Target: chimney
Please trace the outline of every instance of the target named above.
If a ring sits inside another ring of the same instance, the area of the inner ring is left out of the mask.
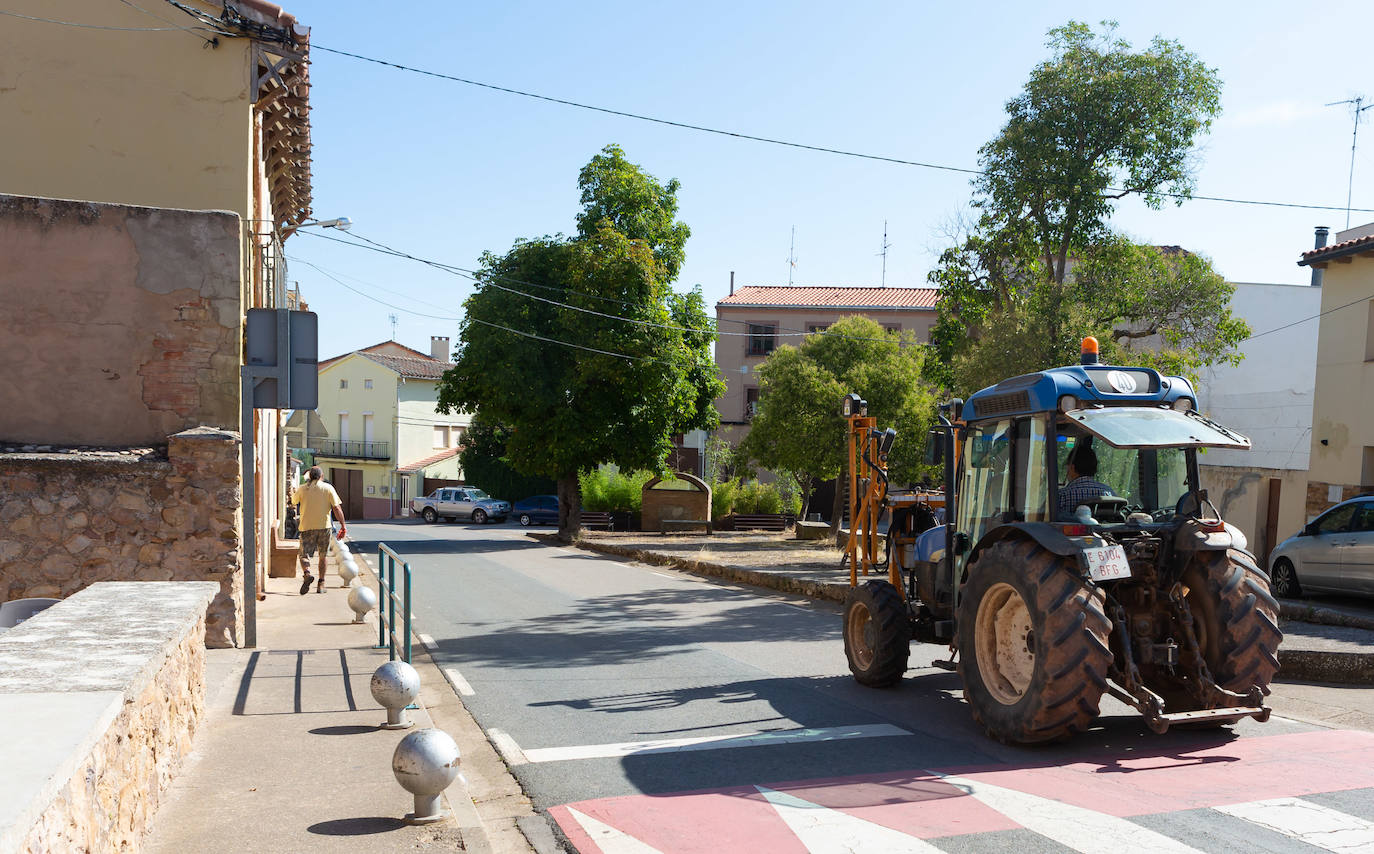
[[[1314,249],[1320,249],[1326,247],[1329,231],[1328,227],[1324,226],[1319,226],[1315,228],[1315,238]],[[1323,275],[1324,271],[1314,266],[1311,272],[1311,287],[1321,287],[1323,282]]]
[[[734,284],[735,272],[731,270],[730,277],[730,296],[733,296],[734,292]]]
[[[431,356],[436,360],[443,362],[449,362],[451,358],[451,354],[449,348],[450,338],[446,336],[431,336]]]

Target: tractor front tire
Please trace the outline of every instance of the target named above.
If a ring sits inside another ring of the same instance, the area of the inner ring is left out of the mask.
[[[899,682],[907,668],[912,635],[905,602],[899,591],[887,581],[870,580],[850,589],[846,600],[844,614],[844,644],[850,670],[858,683],[871,687],[891,687]]]
[[[1282,636],[1278,623],[1279,604],[1272,594],[1266,577],[1246,552],[1231,550],[1197,553],[1182,579],[1187,591],[1185,598],[1192,616],[1198,646],[1212,679],[1223,689],[1244,694],[1257,685],[1267,696],[1270,682],[1279,669],[1277,653]],[[1166,701],[1166,712],[1191,711],[1203,708],[1185,686],[1167,684],[1156,690]],[[1201,728],[1221,726],[1225,723],[1204,721],[1189,727]]]
[[[1030,540],[996,542],[978,557],[962,587],[957,616],[959,661],[958,669],[973,717],[993,739],[1010,744],[1036,744],[1060,740],[1088,728],[1099,715],[1099,705],[1113,657],[1108,643],[1112,624],[1104,611],[1105,594],[1080,576],[1076,562],[1053,554]]]

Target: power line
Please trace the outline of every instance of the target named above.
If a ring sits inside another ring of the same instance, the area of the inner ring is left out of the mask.
[[[709,134],[822,153],[893,164],[979,176],[987,175],[987,171],[814,145],[694,124],[569,100],[429,70],[312,43],[312,50],[330,53],[407,72],[494,91],[600,113]],[[1328,211],[1350,210],[1363,213],[1374,213],[1374,209],[1352,208],[1345,206],[1320,205],[1165,192],[1161,191],[1151,194],[1159,197],[1255,206]],[[1113,193],[1131,192],[1129,188],[1108,186],[1103,191]]]
[[[183,31],[187,28],[177,26],[167,27],[127,27],[89,24],[27,15],[5,10],[0,10],[0,15],[13,17],[31,21],[87,29],[130,32],[164,32]]]
[[[1374,298],[1374,294],[1370,294],[1345,304],[1329,309],[1318,314],[1299,319],[1285,325],[1256,334],[1242,340],[1237,344],[1243,344],[1261,337],[1281,331],[1324,316]]]

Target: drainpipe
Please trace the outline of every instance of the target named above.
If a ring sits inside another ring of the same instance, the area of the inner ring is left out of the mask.
[[[1320,249],[1326,247],[1329,231],[1328,227],[1324,226],[1319,226],[1315,228],[1315,238],[1314,249]],[[1314,266],[1312,267],[1310,287],[1321,287],[1323,282],[1323,276],[1324,270]]]
[[[730,277],[730,288],[729,292],[730,296],[733,296],[735,284],[735,272],[731,270]]]

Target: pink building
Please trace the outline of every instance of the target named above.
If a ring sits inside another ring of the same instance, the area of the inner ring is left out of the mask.
[[[757,368],[778,345],[802,343],[806,335],[822,332],[841,317],[856,315],[867,317],[892,330],[913,330],[921,342],[928,342],[931,328],[936,322],[938,289],[901,287],[755,286],[742,286],[716,304],[718,332],[723,333],[716,342],[716,361],[727,383],[727,393],[715,402],[722,419],[721,432],[733,445],[743,438],[758,395]]]

